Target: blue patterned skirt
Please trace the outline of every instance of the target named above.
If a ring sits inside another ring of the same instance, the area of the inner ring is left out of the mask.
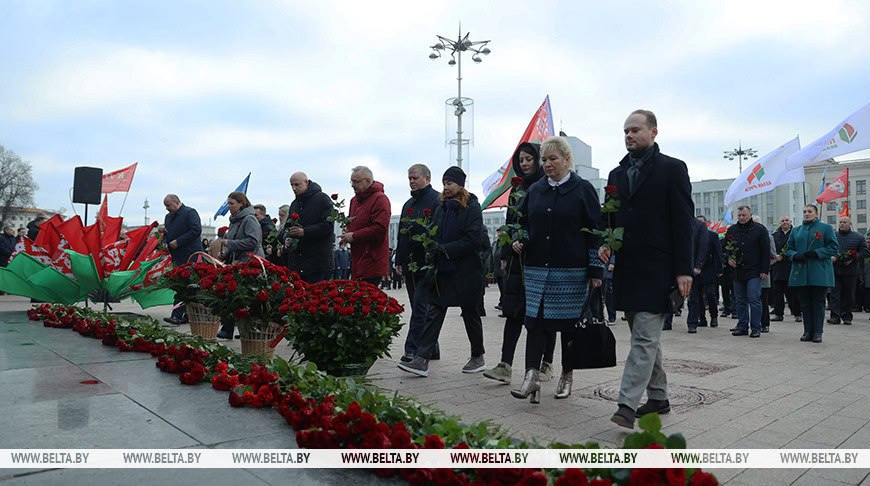
[[[573,324],[582,317],[582,312],[588,298],[587,290],[588,286],[587,272],[586,268],[553,268],[526,266],[524,270],[526,303],[526,321],[530,324],[540,320],[566,321]]]

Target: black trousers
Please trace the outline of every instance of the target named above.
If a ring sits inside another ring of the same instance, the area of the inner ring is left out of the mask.
[[[417,346],[417,355],[429,358],[435,350],[448,308],[434,303],[430,303],[429,319],[425,326],[421,326],[416,329],[410,329],[409,332],[415,332],[414,341]],[[478,312],[477,303],[459,307],[462,309],[462,317],[471,348],[471,357],[482,356],[485,352],[483,340],[483,333],[481,317]]]
[[[524,317],[508,317],[505,322],[501,355],[501,361],[513,366],[513,361],[517,344],[524,325]],[[550,333],[545,345],[542,360],[550,363],[554,362],[553,361],[556,338],[556,333]]]
[[[779,316],[784,316],[786,300],[790,313],[794,316],[801,316],[801,309],[798,297],[798,293],[793,288],[788,286],[787,280],[773,281],[772,284],[771,295],[773,307],[772,314]]]
[[[835,285],[831,292],[830,302],[831,314],[832,319],[844,321],[853,321],[853,310],[857,280],[857,274],[854,275],[835,275]]]
[[[770,288],[761,288],[761,303],[762,307],[761,326],[764,327],[770,327],[770,306],[769,304]]]
[[[732,314],[736,312],[735,306],[736,302],[734,298],[733,285],[733,279],[729,278],[720,278],[720,283],[722,291],[722,297],[723,305],[728,313]]]
[[[797,287],[795,292],[799,294],[800,301],[802,308],[804,333],[814,336],[822,336],[824,328],[825,302],[826,287],[810,286],[805,287]]]
[[[707,284],[703,284],[703,293],[702,308],[706,307],[710,313],[711,320],[717,320],[718,314],[719,292],[719,286],[715,283],[711,283]],[[703,322],[705,319],[704,314],[702,311],[700,320]]]
[[[556,333],[548,331],[541,324],[533,328],[528,333],[526,345],[525,366],[527,371],[533,369],[540,370],[542,361],[552,362],[552,351],[555,346]],[[563,332],[561,337],[562,367],[563,372],[570,371],[566,364],[568,353],[567,345],[569,340]],[[549,347],[551,351],[549,361],[546,357],[546,351]]]
[[[498,306],[501,307],[502,305],[502,298],[504,287],[504,277],[500,276],[495,278],[499,291],[499,295]]]

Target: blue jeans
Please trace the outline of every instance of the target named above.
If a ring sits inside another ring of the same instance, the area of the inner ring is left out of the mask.
[[[735,279],[733,284],[736,303],[736,310],[738,317],[738,322],[736,327],[741,330],[749,329],[760,331],[761,329],[762,306],[761,299],[761,281],[759,276],[745,281]]]

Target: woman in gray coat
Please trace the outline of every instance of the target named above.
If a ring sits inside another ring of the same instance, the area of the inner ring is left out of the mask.
[[[229,194],[227,202],[230,213],[230,222],[221,256],[222,260],[227,263],[247,262],[252,254],[263,257],[262,242],[262,232],[260,224],[256,218],[254,209],[244,193],[240,192],[234,192]]]
[[[226,234],[226,238],[221,253],[221,259],[227,263],[235,263],[249,261],[252,254],[263,257],[262,242],[262,230],[259,222],[254,215],[254,209],[245,194],[241,192],[231,192],[228,197],[227,202],[230,213],[230,224]],[[216,336],[221,339],[232,339],[235,327],[234,319],[224,319],[220,330]]]

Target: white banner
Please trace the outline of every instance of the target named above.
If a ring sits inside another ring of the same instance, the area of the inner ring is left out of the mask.
[[[509,169],[512,162],[510,158],[506,163],[495,172],[490,175],[483,181],[482,186],[484,197],[488,195],[500,185],[505,174]]]
[[[787,159],[787,165],[789,169],[793,169],[824,160],[870,148],[870,103],[869,103],[851,115],[827,133]]]
[[[870,449],[643,449],[639,450],[551,449],[407,449],[393,450],[373,449],[124,449],[0,449],[0,469],[27,468],[231,468],[315,468],[319,469],[352,468],[442,468],[456,469],[477,468],[713,468],[870,468]]]
[[[778,186],[790,183],[797,183],[805,181],[805,174],[802,166],[792,170],[788,169],[786,165],[787,158],[801,149],[798,137],[795,138],[779,147],[755,162],[750,163],[747,167],[731,185],[726,193],[724,201],[725,207],[729,207],[739,200],[770,191]]]

